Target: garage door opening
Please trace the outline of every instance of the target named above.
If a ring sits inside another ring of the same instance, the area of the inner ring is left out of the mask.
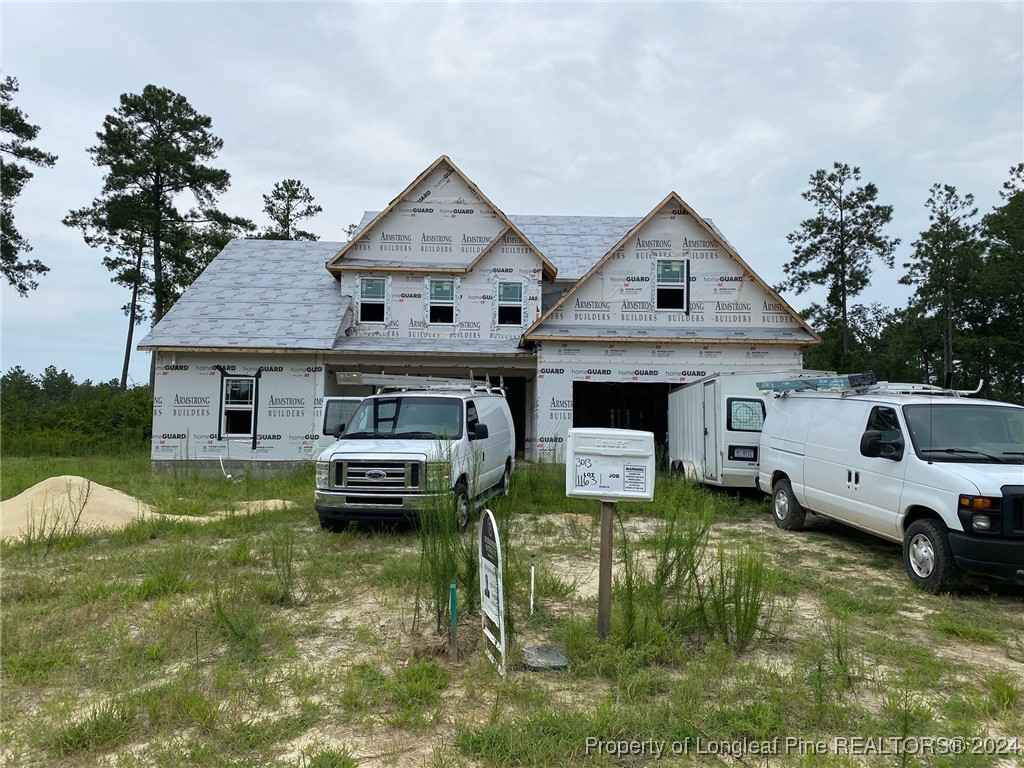
[[[669,384],[645,383],[578,382],[573,383],[573,427],[605,427],[646,431],[653,433],[656,444],[664,446],[668,429],[667,404]]]

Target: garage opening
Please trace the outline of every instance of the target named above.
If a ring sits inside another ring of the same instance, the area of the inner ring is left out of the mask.
[[[573,383],[573,427],[605,427],[646,431],[653,432],[656,444],[664,446],[668,432],[667,399],[670,385],[657,383],[634,383],[582,382],[578,381]]]

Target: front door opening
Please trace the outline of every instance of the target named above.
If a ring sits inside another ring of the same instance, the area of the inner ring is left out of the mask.
[[[573,382],[573,427],[605,427],[653,432],[656,445],[665,446],[668,431],[667,400],[670,385],[655,383],[631,383],[585,382]]]

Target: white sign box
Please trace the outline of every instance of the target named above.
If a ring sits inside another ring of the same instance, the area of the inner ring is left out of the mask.
[[[574,428],[569,430],[566,455],[566,495],[570,497],[589,498],[605,501],[630,500],[653,500],[655,474],[654,433],[633,430],[594,428]]]

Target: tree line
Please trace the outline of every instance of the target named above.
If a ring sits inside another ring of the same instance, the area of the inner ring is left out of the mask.
[[[122,389],[116,380],[95,384],[90,381],[78,382],[66,371],[49,365],[40,376],[32,376],[17,365],[0,377],[0,450],[4,456],[46,455],[50,456],[118,455],[144,452],[148,449],[151,433],[153,400],[148,386],[142,385]]]
[[[813,173],[803,197],[815,210],[788,238],[795,256],[783,267],[786,278],[776,289],[798,295],[818,286],[826,289],[826,299],[801,311],[824,341],[805,355],[806,366],[847,371],[870,369],[888,380],[966,385],[981,378],[988,396],[1024,403],[1024,179],[1024,163],[1013,167],[1001,193],[1001,204],[980,217],[972,195],[940,182],[933,185],[925,203],[929,225],[913,244],[898,281],[915,289],[906,307],[896,309],[855,303],[881,266],[893,270],[900,240],[885,234],[893,219],[893,207],[879,203],[877,186],[862,182],[860,168],[839,162]],[[224,144],[212,131],[212,121],[171,90],[148,84],[140,94],[123,94],[87,151],[104,173],[101,191],[89,204],[69,212],[62,223],[80,231],[87,245],[104,249],[103,263],[130,295],[123,308],[129,322],[120,387],[125,390],[135,325],[157,323],[227,242],[236,237],[316,240],[317,236],[299,227],[322,210],[301,180],[283,179],[262,200],[270,225],[260,229],[251,220],[221,211],[217,200],[230,186],[230,173],[212,165]],[[0,107],[3,250],[0,263],[5,279],[24,297],[49,268],[28,256],[32,246],[14,228],[13,203],[32,174],[27,166],[52,167],[59,158],[32,145],[41,130],[13,103],[18,81],[7,75],[0,84]]]
[[[960,193],[953,185],[934,183],[925,204],[929,225],[915,241],[898,282],[915,288],[905,308],[897,309],[854,303],[875,275],[877,264],[893,269],[899,240],[884,233],[892,219],[893,207],[879,203],[877,186],[861,182],[861,169],[837,162],[832,169],[814,172],[802,197],[813,205],[816,212],[787,237],[795,256],[783,267],[787,278],[776,288],[800,294],[818,285],[828,289],[824,303],[814,303],[802,312],[824,341],[805,355],[806,367],[850,371],[871,370],[889,381],[927,383],[973,390],[982,381],[982,393],[995,399],[1024,403],[1024,163],[1013,167],[1000,193],[1001,203],[981,217],[971,193]]]

